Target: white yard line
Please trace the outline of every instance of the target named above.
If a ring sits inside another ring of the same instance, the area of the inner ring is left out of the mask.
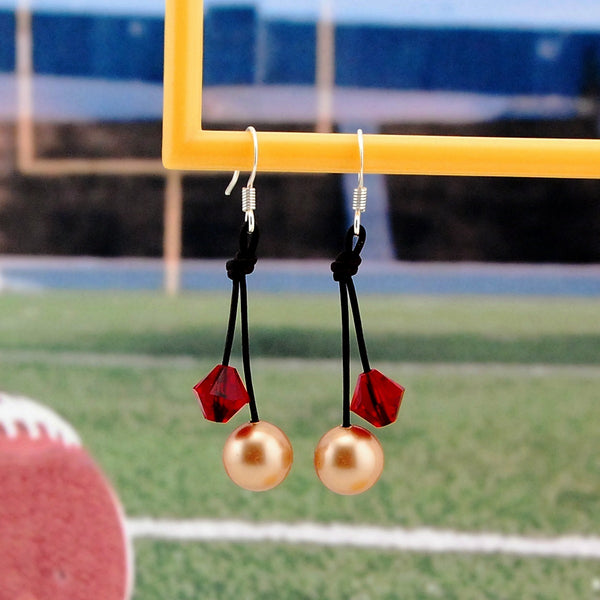
[[[147,518],[137,518],[127,520],[128,533],[134,538],[187,542],[215,542],[219,541],[243,543],[269,542],[283,544],[310,544],[322,546],[355,547],[406,552],[431,553],[490,554],[582,559],[600,559],[600,537],[588,537],[571,535],[560,537],[533,537],[506,535],[495,533],[470,533],[427,528],[409,529],[358,525],[303,523],[259,523],[225,520],[158,520]]]
[[[153,369],[159,367],[182,369],[194,368],[200,364],[215,362],[203,356],[197,357],[186,355],[157,355],[126,353],[108,353],[32,350],[0,350],[0,362],[7,364],[24,364],[34,362],[43,362],[51,364],[103,368],[121,367],[135,369]],[[478,374],[521,377],[545,377],[549,375],[557,375],[596,379],[600,377],[600,365],[587,364],[581,365],[576,364],[471,362],[395,362],[381,361],[379,367],[406,373],[417,373],[452,374],[463,376]],[[257,358],[252,362],[262,367],[283,367],[289,369],[302,369],[311,368],[323,370],[339,368],[339,359],[263,358]]]

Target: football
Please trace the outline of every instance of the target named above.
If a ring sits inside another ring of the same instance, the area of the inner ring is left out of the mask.
[[[133,555],[120,502],[106,478],[82,444],[77,432],[56,413],[32,400],[0,392],[0,600],[124,600],[130,597],[133,585]]]

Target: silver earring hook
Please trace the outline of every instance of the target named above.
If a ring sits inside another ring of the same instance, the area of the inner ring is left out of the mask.
[[[358,237],[360,230],[361,213],[366,212],[367,193],[367,189],[364,185],[364,148],[363,133],[362,129],[358,129],[357,131],[360,159],[360,170],[358,176],[358,186],[354,189],[353,196],[354,224],[354,234]]]
[[[258,157],[258,142],[256,130],[253,126],[249,126],[246,130],[251,132],[253,141],[254,151],[254,158],[253,167],[246,187],[242,188],[242,210],[245,214],[245,219],[248,223],[248,229],[249,233],[254,232],[255,224],[254,210],[256,209],[256,191],[253,186],[257,171]],[[240,173],[238,169],[234,174],[224,194],[229,196],[237,183]]]

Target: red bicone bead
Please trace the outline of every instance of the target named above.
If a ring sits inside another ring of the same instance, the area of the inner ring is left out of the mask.
[[[230,366],[218,365],[211,371],[207,377],[193,387],[199,399],[205,418],[213,422],[225,423],[235,415],[249,400],[248,393],[236,369]]]
[[[400,385],[385,376],[379,371],[373,369],[360,375],[352,398],[351,409],[354,413],[363,418],[376,427],[382,427],[395,421],[400,407],[405,389]]]

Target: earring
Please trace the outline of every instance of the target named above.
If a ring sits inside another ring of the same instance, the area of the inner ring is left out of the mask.
[[[293,459],[293,451],[289,439],[277,426],[259,419],[252,381],[249,344],[248,307],[246,276],[252,273],[257,261],[256,250],[259,238],[259,232],[255,222],[256,195],[253,186],[257,165],[257,138],[255,128],[249,127],[254,143],[254,167],[247,186],[242,191],[242,209],[246,216],[240,233],[239,250],[234,258],[226,263],[227,275],[232,281],[232,292],[225,346],[222,362],[213,369],[206,378],[194,386],[205,418],[215,422],[225,423],[235,415],[245,404],[249,404],[251,420],[239,427],[230,434],[224,446],[223,459],[225,470],[234,483],[245,489],[253,491],[264,491],[275,487],[282,482],[290,471]],[[240,305],[243,368],[246,388],[235,368],[229,365],[235,330],[238,301]],[[226,192],[229,196],[238,178],[240,171],[236,171]]]
[[[366,230],[360,223],[360,214],[366,210],[366,188],[363,184],[363,150],[362,131],[358,130],[361,164],[358,187],[354,190],[353,207],[355,215],[353,225],[347,231],[343,250],[331,265],[334,280],[339,282],[342,328],[343,414],[342,425],[329,430],[320,440],[314,453],[314,464],[318,477],[327,488],[334,492],[345,495],[353,495],[366,491],[375,484],[383,471],[384,461],[383,449],[376,437],[365,428],[351,424],[350,411],[360,416],[376,427],[382,427],[395,421],[403,398],[404,388],[370,366],[364,336],[357,295],[352,277],[356,274],[362,261],[360,254],[366,240]],[[363,372],[359,378],[350,403],[350,341],[348,300],[351,307]]]

